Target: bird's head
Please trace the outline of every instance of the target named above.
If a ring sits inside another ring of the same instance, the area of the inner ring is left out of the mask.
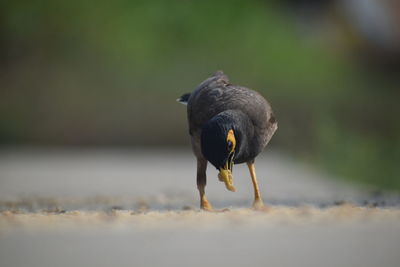
[[[204,125],[201,136],[201,147],[203,156],[212,164],[216,167],[219,172],[218,176],[219,180],[224,182],[227,189],[234,192],[236,190],[233,185],[232,172],[234,161],[236,151],[237,152],[239,140],[238,139],[239,135],[235,132],[235,128],[230,120],[226,118],[216,116]]]

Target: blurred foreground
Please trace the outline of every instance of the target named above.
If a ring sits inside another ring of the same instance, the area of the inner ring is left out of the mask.
[[[0,266],[16,267],[21,266],[41,267],[48,266],[179,266],[268,266],[331,266],[374,267],[378,266],[395,267],[399,265],[400,257],[398,250],[400,243],[400,209],[363,208],[346,206],[325,209],[273,207],[267,213],[241,209],[237,209],[222,213],[212,213],[192,211],[135,213],[130,211],[98,212],[68,212],[64,214],[33,213],[27,214],[12,214],[3,212],[0,216]]]
[[[259,212],[248,209],[252,201],[252,188],[246,166],[238,165],[233,169],[237,193],[230,193],[217,179],[215,170],[209,167],[207,193],[212,204],[219,209],[229,207],[230,211],[211,213],[198,211],[198,195],[195,183],[195,159],[189,150],[41,150],[13,149],[0,152],[0,266],[7,266],[143,266],[267,266],[398,266],[400,259],[398,248],[400,244],[400,196],[383,192],[372,192],[326,178],[324,174],[292,161],[273,151],[261,155],[256,162],[257,173],[264,200],[269,206],[269,211]]]

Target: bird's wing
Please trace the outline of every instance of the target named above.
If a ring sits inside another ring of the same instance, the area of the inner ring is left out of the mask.
[[[189,100],[188,109],[189,122],[192,128],[200,127],[211,118],[220,112],[231,109],[234,110],[240,110],[249,116],[255,126],[262,128],[267,127],[266,125],[272,111],[267,101],[258,93],[250,89],[244,87],[221,83],[211,87],[205,87],[193,93]]]
[[[198,135],[203,125],[210,119],[217,114],[226,110],[239,110],[248,115],[262,140],[260,141],[264,147],[267,144],[277,126],[272,109],[270,105],[265,98],[255,91],[244,87],[230,84],[227,76],[222,72],[216,72],[215,74],[204,81],[194,90],[190,96],[187,109],[188,113],[189,129],[191,135]]]

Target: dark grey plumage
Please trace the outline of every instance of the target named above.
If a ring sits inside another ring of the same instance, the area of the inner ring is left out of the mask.
[[[202,128],[206,122],[219,113],[225,112],[229,115],[235,116],[235,112],[240,111],[244,113],[250,121],[250,128],[247,135],[249,146],[248,156],[253,158],[257,156],[268,143],[273,135],[277,128],[277,123],[270,105],[258,92],[244,87],[230,84],[228,77],[220,70],[204,81],[191,93],[187,103],[187,110],[189,126],[189,132],[192,137],[194,152],[197,156],[201,156],[200,143],[200,137]],[[241,163],[245,160],[249,160],[249,158],[241,158],[239,161],[236,157],[235,163]],[[252,127],[254,131],[249,131]]]
[[[227,77],[222,71],[218,71],[204,81],[190,94],[183,95],[178,101],[187,104],[187,113],[193,151],[197,158],[198,164],[197,180],[199,189],[205,186],[205,171],[207,164],[207,158],[217,169],[221,166],[216,166],[217,161],[213,162],[208,158],[204,154],[207,144],[202,144],[202,131],[207,129],[208,125],[218,128],[219,121],[224,124],[220,127],[231,127],[234,131],[238,142],[235,152],[234,163],[241,163],[246,162],[250,163],[254,162],[254,158],[264,149],[277,129],[277,122],[271,107],[267,100],[257,92],[242,86],[232,85]],[[210,158],[216,153],[209,153]],[[217,133],[211,132],[211,137]],[[205,138],[203,133],[203,140],[207,140]]]

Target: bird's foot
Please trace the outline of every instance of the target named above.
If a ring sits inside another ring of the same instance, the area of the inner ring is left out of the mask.
[[[217,209],[213,209],[213,208],[210,203],[206,200],[204,200],[202,201],[200,206],[201,210],[209,212],[218,213],[231,211],[230,210],[229,208]]]
[[[201,208],[202,211],[213,213],[222,213],[232,211],[228,208],[218,209],[212,209],[214,208],[208,209]]]
[[[201,201],[201,203],[200,208],[205,211],[214,211],[212,206],[211,205],[208,201],[208,200],[205,199]]]
[[[254,206],[252,206],[254,210],[261,211],[267,211],[268,209],[265,205],[263,201],[260,199],[256,199],[255,201],[254,199],[253,205]]]

